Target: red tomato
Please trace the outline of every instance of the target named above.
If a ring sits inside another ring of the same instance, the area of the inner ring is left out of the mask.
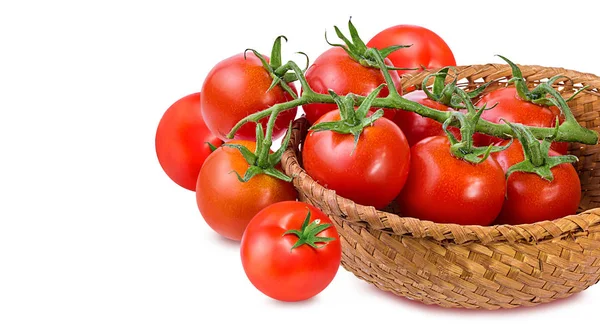
[[[279,85],[267,92],[272,80],[269,74],[260,61],[254,54],[249,53],[246,58],[241,54],[233,56],[218,63],[209,73],[204,82],[202,89],[202,113],[209,129],[216,135],[224,140],[235,124],[247,116],[270,107],[276,104],[292,100],[292,96]],[[273,132],[273,139],[281,137],[287,129],[290,122],[295,118],[297,109],[295,108],[283,112],[278,115]],[[255,123],[247,123],[239,129],[234,138],[236,139],[255,140]],[[268,116],[260,121],[266,130]],[[289,86],[296,92],[294,85],[290,82]],[[266,60],[270,59],[265,56]]]
[[[576,213],[581,197],[581,187],[579,177],[573,165],[566,163],[556,166],[551,169],[554,177],[553,181],[548,181],[533,173],[515,172],[510,175],[507,181],[506,199],[501,212],[495,223],[500,224],[527,224],[545,220],[552,220]],[[505,171],[513,165],[525,160],[521,142],[514,141],[507,150],[492,154]],[[551,150],[549,156],[556,156],[560,154]],[[503,141],[500,145],[506,145],[509,141]]]
[[[197,205],[204,219],[211,228],[224,237],[234,240],[240,240],[247,225],[254,215],[274,202],[296,200],[297,194],[291,183],[280,180],[264,174],[258,174],[245,183],[239,181],[234,171],[243,176],[249,165],[237,148],[219,147],[206,160],[199,173],[196,190]],[[254,152],[257,143],[244,140],[235,140],[228,143],[237,143],[242,145]]]
[[[421,116],[416,113],[402,110],[397,110],[396,115],[393,120],[401,129],[405,135],[410,146],[412,146],[423,139],[432,136],[437,136],[446,135],[442,128],[442,124],[432,119]],[[425,92],[421,90],[417,90],[404,95],[404,98],[428,107],[441,111],[450,111],[452,109],[445,105],[428,98]],[[448,129],[460,140],[460,131],[454,127]]]
[[[196,187],[196,183],[200,169],[205,159],[211,152],[208,142],[217,147],[224,143],[208,130],[202,117],[200,107],[200,93],[194,93],[180,99],[171,105],[163,115],[157,128],[155,139],[155,148],[158,160],[165,173],[177,184],[187,189],[194,191]]]
[[[330,131],[309,132],[303,145],[302,156],[305,170],[311,177],[324,186],[334,190],[341,196],[363,205],[371,205],[378,209],[383,208],[393,201],[402,188],[406,180],[410,159],[410,149],[403,133],[398,126],[383,117],[376,120],[372,126],[366,127],[361,134],[355,149],[354,138],[353,134],[342,134]],[[335,121],[340,121],[339,111],[332,111],[320,118],[316,123]]]
[[[516,88],[512,87],[508,87],[498,89],[487,94],[482,97],[476,105],[480,107],[485,104],[489,108],[496,104],[494,108],[484,111],[481,118],[494,123],[502,123],[501,118],[510,122],[519,123],[529,126],[544,127],[551,127],[555,126],[555,120],[559,113],[558,109],[553,109],[522,100],[517,93]],[[473,137],[475,145],[482,146],[487,146],[502,140],[501,139],[483,134],[477,133]],[[564,142],[562,143],[553,143],[552,148],[556,150],[562,154],[566,154],[568,143]]]
[[[311,205],[301,202],[280,202],[269,206],[259,212],[249,224],[243,236],[241,244],[241,259],[244,270],[251,283],[259,290],[271,298],[283,301],[301,301],[315,296],[329,285],[338,271],[341,259],[341,243],[337,232],[327,215]],[[309,223],[328,224],[332,225],[326,229],[315,234],[318,237],[326,237],[334,239],[325,243],[316,241],[317,248],[304,244],[294,248],[299,239],[297,235],[284,233],[289,230],[300,230],[310,210],[310,216]]]
[[[450,48],[442,38],[432,31],[423,27],[411,25],[398,25],[386,29],[374,36],[367,44],[368,47],[372,47],[380,49],[395,45],[413,45],[410,47],[397,50],[391,53],[388,57],[395,67],[410,68],[419,68],[420,71],[422,66],[433,69],[448,66],[455,66],[456,62],[453,54]],[[414,73],[409,70],[398,70],[399,75],[409,72]]]
[[[355,61],[341,48],[337,47],[333,47],[320,55],[306,72],[306,79],[312,90],[321,94],[327,94],[329,89],[333,90],[337,95],[344,96],[351,93],[363,96],[367,96],[376,88],[380,85],[385,83],[385,79],[379,69],[366,67]],[[303,105],[303,109],[309,122],[314,124],[321,116],[330,111],[337,110],[337,106],[333,104],[314,103]],[[400,79],[396,71],[390,71],[391,76],[397,89],[401,93]],[[386,108],[384,117],[392,119],[396,110],[387,110]],[[388,87],[384,87],[377,97],[385,97],[389,95]],[[391,65],[390,61],[386,59],[386,64]]]
[[[478,164],[473,164],[453,156],[450,151],[450,143],[447,137],[443,136],[428,137],[414,145],[411,149],[411,157],[410,172],[406,183],[398,198],[401,212],[405,216],[441,223],[452,223],[462,225],[490,225],[500,212],[504,201],[505,187],[505,179],[501,166],[491,157]]]

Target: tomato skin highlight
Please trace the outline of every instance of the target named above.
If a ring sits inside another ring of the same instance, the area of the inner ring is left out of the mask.
[[[528,102],[519,97],[515,87],[507,87],[495,90],[485,95],[478,101],[477,106],[481,107],[485,104],[488,109],[495,105],[494,108],[484,111],[481,118],[494,123],[502,124],[502,119],[515,123],[520,123],[527,126],[544,127],[555,127],[556,116],[560,116],[560,111],[556,108],[554,109]],[[476,133],[473,138],[475,144],[479,146],[486,146],[501,141],[502,139],[479,133]],[[562,143],[553,143],[552,148],[561,153],[566,155],[568,143]]]
[[[333,225],[319,233],[318,237],[331,237],[335,239],[321,248],[313,248],[305,244],[295,248],[291,249],[299,237],[291,234],[283,235],[287,230],[300,228],[309,210],[311,214],[310,222],[319,219],[323,223],[333,224],[328,216],[316,208],[303,202],[290,201],[276,203],[267,207],[259,212],[252,220],[244,233],[241,243],[240,252],[243,268],[248,278],[255,287],[266,295],[277,300],[291,302],[305,300],[317,295],[329,285],[337,273],[341,259],[341,244],[338,233]]]
[[[386,118],[382,117],[375,121],[373,125],[365,128],[360,136],[356,149],[354,149],[354,136],[350,134],[342,134],[330,131],[315,132],[311,131],[307,134],[302,151],[303,164],[306,171],[313,179],[325,187],[336,191],[338,195],[350,199],[359,204],[373,206],[379,209],[386,207],[398,194],[404,185],[407,177],[410,160],[410,149],[403,133],[398,126]],[[341,120],[339,111],[332,111],[321,117],[316,123]]]
[[[410,68],[418,68],[418,71],[406,70],[397,70],[400,75],[407,73],[415,73],[422,70],[422,66],[432,69],[448,66],[456,66],[456,61],[450,48],[444,40],[439,35],[428,29],[420,26],[412,25],[397,25],[388,28],[375,35],[367,44],[368,47],[372,47],[380,49],[394,45],[412,45],[411,47],[399,49],[391,53],[388,57],[395,67]]]
[[[410,146],[412,146],[418,142],[428,137],[446,135],[442,128],[442,124],[432,119],[421,116],[416,113],[402,110],[397,110],[393,122],[399,126],[405,135]],[[414,102],[421,103],[419,104],[441,111],[452,111],[452,109],[445,105],[428,98],[425,92],[421,90],[417,90],[406,94],[403,97]],[[450,127],[449,130],[460,140],[460,133],[458,129],[454,127]]]
[[[329,89],[333,90],[337,94],[341,96],[351,93],[363,96],[367,96],[376,88],[380,85],[385,83],[385,79],[379,69],[366,67],[355,61],[342,49],[338,47],[333,47],[320,55],[309,68],[306,72],[306,79],[312,90],[321,94],[327,94]],[[318,119],[326,113],[337,109],[336,104],[316,103],[302,105],[307,119],[311,124],[315,123]],[[399,75],[396,71],[390,70],[390,75],[399,93],[401,94],[401,87]],[[385,86],[380,92],[378,97],[382,98],[389,95],[389,89]],[[385,117],[391,119],[395,114],[395,110],[389,109],[385,109]],[[385,62],[391,66],[391,61],[386,59]],[[372,108],[373,112],[377,108]]]
[[[269,74],[264,68],[260,60],[252,53],[248,53],[245,60],[243,54],[237,54],[218,63],[209,73],[204,81],[202,89],[202,113],[208,127],[213,133],[223,140],[227,141],[226,135],[230,132],[237,122],[249,115],[270,107],[278,103],[290,101],[294,98],[279,85],[267,92],[272,80]],[[291,121],[296,117],[297,107],[278,114],[273,131],[273,140],[283,136]],[[247,123],[236,132],[234,139],[255,140],[255,124]],[[266,130],[267,117],[260,121]],[[295,93],[298,93],[291,82],[289,85]],[[267,62],[269,57],[265,56]]]
[[[398,201],[402,215],[440,223],[452,223],[462,225],[479,225],[486,226],[491,224],[500,212],[504,201],[505,187],[505,181],[504,174],[500,166],[493,158],[489,157],[479,164],[473,164],[454,157],[450,151],[450,143],[447,137],[443,136],[428,137],[414,145],[411,149],[411,158],[410,171],[405,186],[398,197]]]
[[[240,176],[244,175],[249,166],[238,149],[227,147],[220,147],[207,158],[198,177],[196,191],[196,199],[199,210],[207,224],[215,231],[224,237],[234,240],[240,240],[247,225],[257,212],[275,202],[295,200],[297,193],[291,183],[286,182],[264,174],[256,175],[245,183],[240,182],[232,171],[236,171]],[[234,140],[228,143],[241,144],[254,153],[256,142],[244,140]]]
[[[212,153],[207,142],[217,147],[224,143],[210,132],[203,119],[200,107],[201,93],[195,93],[180,98],[168,108],[162,117],[157,127],[155,139],[155,149],[157,157],[162,168],[169,178],[182,187],[195,192],[198,175],[204,161]]]
[[[545,180],[533,173],[515,172],[510,175],[507,180],[507,186],[506,199],[502,210],[495,223],[500,224],[528,224],[546,220],[552,220],[576,213],[581,199],[581,184],[577,173],[573,165],[566,163],[551,168],[554,178],[552,182]],[[494,154],[495,158],[505,171],[513,165],[525,160],[521,143],[515,140],[508,149]],[[551,150],[549,156],[556,156],[560,154]],[[508,144],[508,141],[502,141],[501,145]]]

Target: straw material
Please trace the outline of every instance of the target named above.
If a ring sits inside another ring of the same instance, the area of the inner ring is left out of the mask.
[[[321,209],[331,217],[340,235],[343,247],[342,266],[360,278],[384,290],[428,304],[435,304],[446,307],[496,309],[535,305],[566,297],[586,289],[600,280],[600,208],[600,171],[594,169],[600,159],[600,145],[589,146],[576,143],[570,144],[570,153],[580,157],[575,166],[581,179],[582,195],[578,214],[555,220],[526,225],[481,227],[440,224],[396,215],[392,206],[386,212],[357,204],[316,183],[302,168],[299,151],[308,126],[306,119],[302,118],[295,122],[290,144],[282,159],[285,173],[295,177],[293,182],[300,195],[300,199]],[[520,66],[524,76],[532,85],[559,74],[571,78],[556,84],[565,97],[585,85],[591,86],[570,103],[575,117],[585,127],[598,132],[600,123],[600,78],[594,75],[558,68],[549,68],[538,66]],[[460,66],[456,71],[464,87],[472,88],[484,82],[495,80],[488,91],[501,87],[511,75],[510,67],[500,64]],[[428,71],[413,75],[403,75],[402,85],[404,89],[420,85]]]

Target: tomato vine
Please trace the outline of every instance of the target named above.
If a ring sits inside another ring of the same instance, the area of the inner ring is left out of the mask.
[[[567,142],[579,142],[585,144],[597,144],[598,136],[595,132],[580,125],[576,120],[567,103],[570,98],[566,101],[553,86],[560,76],[555,77],[546,82],[539,85],[532,91],[527,91],[525,81],[518,72],[509,82],[514,82],[523,96],[528,96],[537,102],[549,103],[557,106],[565,117],[565,121],[557,128],[534,127],[524,126],[532,136],[540,140],[551,137],[554,141]],[[392,81],[388,67],[384,62],[385,55],[391,53],[390,49],[383,52],[374,48],[361,48],[359,62],[380,68],[390,93],[387,97],[373,99],[371,103],[373,107],[404,110],[416,113],[424,117],[432,119],[450,126],[459,126],[459,120],[467,118],[467,113],[459,111],[441,111],[430,108],[402,97]],[[227,137],[232,139],[239,128],[247,123],[256,122],[269,116],[266,133],[264,140],[267,145],[272,144],[271,136],[275,120],[278,114],[298,106],[313,103],[336,103],[336,98],[330,94],[319,94],[312,90],[305,77],[304,72],[294,61],[291,60],[277,68],[277,75],[284,75],[289,77],[289,73],[293,73],[301,85],[303,91],[301,95],[289,101],[276,104],[266,109],[250,115],[242,119],[232,128]],[[514,129],[507,124],[494,123],[484,120],[479,120],[473,131],[505,139],[513,138],[517,136]],[[349,28],[354,44],[364,44],[360,39],[354,25],[349,21]],[[367,100],[367,96],[362,96],[351,94],[358,106]],[[336,26],[336,32],[343,41],[347,40]],[[502,57],[509,63],[514,72],[516,65]],[[440,69],[441,73],[446,73],[450,67]],[[438,89],[441,85],[438,77],[437,86]],[[431,75],[433,76],[439,75],[440,71]],[[331,44],[335,46],[344,46],[339,44]],[[404,47],[399,46],[393,50]]]

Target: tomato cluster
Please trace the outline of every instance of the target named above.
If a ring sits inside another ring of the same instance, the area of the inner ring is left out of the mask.
[[[251,49],[230,57],[216,64],[206,77],[201,92],[178,99],[163,115],[156,132],[156,153],[162,169],[177,184],[195,192],[198,209],[208,225],[221,236],[240,242],[241,260],[248,279],[259,290],[272,298],[284,301],[304,300],[316,295],[328,286],[337,272],[341,258],[341,242],[331,219],[316,207],[297,201],[298,194],[292,183],[294,175],[286,175],[280,164],[290,138],[291,124],[300,106],[311,126],[302,147],[302,163],[307,173],[318,183],[355,203],[384,209],[396,202],[404,216],[444,223],[487,226],[495,223],[528,223],[561,217],[576,212],[581,196],[579,180],[573,165],[574,157],[566,155],[566,143],[553,142],[566,118],[571,118],[565,103],[551,90],[552,81],[531,91],[527,89],[517,67],[506,59],[513,69],[515,85],[481,95],[486,85],[468,93],[452,83],[445,83],[451,67],[456,65],[453,53],[445,42],[432,31],[419,26],[399,25],[383,30],[365,44],[354,27],[349,21],[350,39],[335,29],[344,44],[333,44],[304,71],[292,61],[284,63],[281,58],[281,36],[276,39],[270,57]],[[428,87],[426,79],[420,89],[401,89],[401,77],[405,72],[424,69],[437,70],[433,87]],[[273,152],[272,141],[285,135],[280,147]],[[556,129],[550,136],[546,129],[530,130],[527,126]],[[500,139],[509,133],[514,137],[510,140]]]

